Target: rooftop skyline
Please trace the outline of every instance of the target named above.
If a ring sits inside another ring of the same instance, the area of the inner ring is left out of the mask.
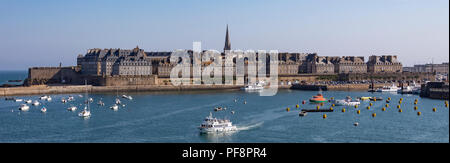
[[[63,66],[76,65],[77,54],[85,54],[88,48],[114,48],[131,49],[137,45],[146,51],[171,51],[177,49],[192,49],[192,42],[201,40],[203,49],[214,49],[220,51],[224,48],[225,32],[228,24],[233,50],[277,50],[284,52],[317,53],[322,56],[363,56],[367,58],[372,55],[397,55],[405,67],[416,64],[449,62],[449,0],[385,0],[369,1],[347,0],[338,1],[326,0],[283,0],[279,1],[259,0],[227,0],[208,1],[204,0],[188,0],[148,1],[140,0],[122,1],[116,0],[78,1],[68,0],[64,1],[50,0],[37,1],[27,0],[6,0],[0,2],[0,65],[0,70],[24,70],[29,67],[46,66],[58,66],[61,61]]]

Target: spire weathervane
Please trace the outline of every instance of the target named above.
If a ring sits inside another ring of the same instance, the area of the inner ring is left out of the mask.
[[[230,40],[229,33],[228,25],[227,24],[226,35],[225,42],[224,51],[229,50],[231,50],[231,44]]]

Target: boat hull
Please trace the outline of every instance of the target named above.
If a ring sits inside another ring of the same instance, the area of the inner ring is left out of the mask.
[[[205,134],[221,133],[228,132],[232,132],[237,131],[237,130],[236,126],[231,126],[231,127],[215,128],[201,128],[200,126],[199,130],[200,128],[200,133]]]

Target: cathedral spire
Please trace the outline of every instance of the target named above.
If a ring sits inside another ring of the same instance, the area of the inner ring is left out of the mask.
[[[230,40],[229,33],[228,25],[227,24],[226,35],[225,42],[224,51],[229,50],[231,50],[231,44]]]

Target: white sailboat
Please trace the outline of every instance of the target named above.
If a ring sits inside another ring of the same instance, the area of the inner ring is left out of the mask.
[[[27,100],[25,101],[27,104],[31,104],[32,102],[32,100]]]
[[[36,106],[40,105],[40,104],[37,100],[31,105]]]
[[[86,118],[90,117],[91,115],[89,104],[91,102],[87,99],[89,99],[88,96],[87,90],[87,86],[86,82],[87,83],[85,80],[86,89],[86,96],[85,94],[87,101],[86,99],[87,103],[85,104],[86,106],[85,105],[84,110],[78,114],[78,116]]]
[[[115,111],[117,111],[119,108],[120,107],[116,104],[115,104],[109,108]]]

